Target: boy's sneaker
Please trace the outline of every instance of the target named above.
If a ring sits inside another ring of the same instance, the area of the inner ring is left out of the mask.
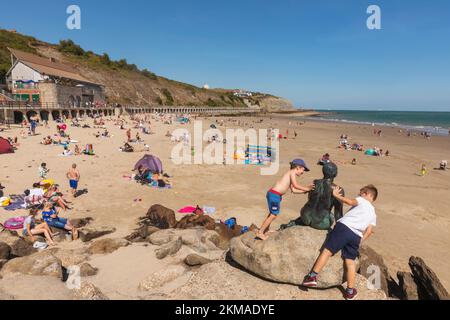
[[[355,299],[358,295],[358,293],[356,289],[352,289],[354,290],[350,293],[347,289],[345,292],[344,296],[346,300],[355,300]]]
[[[316,287],[317,285],[317,276],[313,276],[309,275],[307,276],[306,276],[302,284],[302,286],[307,287]]]

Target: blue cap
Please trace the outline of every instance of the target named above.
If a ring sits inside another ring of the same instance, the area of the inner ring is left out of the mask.
[[[305,170],[305,171],[309,172],[310,170],[307,166],[304,160],[302,159],[296,159],[291,162],[294,165],[300,166],[304,168]]]

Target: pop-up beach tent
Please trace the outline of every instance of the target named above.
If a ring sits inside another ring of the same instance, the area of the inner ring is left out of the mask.
[[[9,142],[9,141],[1,137],[0,138],[0,154],[14,153],[14,150],[12,146]]]
[[[163,173],[163,169],[161,160],[157,157],[152,155],[145,155],[144,157],[137,162],[134,168],[134,170],[138,170],[139,166],[143,166],[145,168],[149,169],[151,172],[156,173]]]

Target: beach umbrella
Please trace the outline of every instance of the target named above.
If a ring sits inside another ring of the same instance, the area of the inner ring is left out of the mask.
[[[143,166],[145,168],[149,169],[151,172],[156,173],[162,173],[163,169],[161,160],[157,157],[152,155],[145,155],[144,157],[137,162],[134,168],[134,171],[138,170],[139,166]]]

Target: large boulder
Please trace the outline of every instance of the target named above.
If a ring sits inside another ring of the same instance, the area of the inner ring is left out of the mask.
[[[206,258],[197,254],[189,254],[184,260],[185,264],[189,266],[197,266],[207,264],[212,262],[213,260]]]
[[[133,242],[146,242],[148,237],[152,235],[152,234],[161,230],[161,229],[158,228],[154,226],[151,226],[143,225],[135,231],[126,237],[124,238],[127,240]]]
[[[98,272],[98,268],[93,267],[93,266],[88,263],[84,263],[79,266],[80,268],[80,276],[83,277],[87,277],[96,275]]]
[[[411,257],[409,261],[409,265],[411,269],[413,276],[414,280],[417,284],[419,297],[422,300],[449,300],[450,298],[449,294],[445,288],[442,284],[437,276],[425,263],[421,258],[417,257]]]
[[[177,223],[174,211],[165,207],[161,205],[157,204],[152,206],[148,211],[146,217],[146,224],[154,226],[158,228],[163,229],[173,228]]]
[[[327,232],[313,229],[309,227],[296,226],[286,229],[275,234],[265,241],[255,240],[255,233],[249,232],[237,238],[232,239],[230,245],[230,251],[232,259],[249,271],[263,278],[277,282],[297,285],[301,285],[305,276],[310,272],[319,254],[327,236]],[[328,288],[342,284],[344,271],[342,257],[338,254],[331,258],[318,279],[318,288]]]
[[[0,271],[3,267],[8,261],[7,259],[0,259]]]
[[[8,260],[10,258],[11,252],[11,247],[7,244],[3,242],[0,242],[0,260]]]
[[[389,297],[389,286],[390,278],[389,274],[388,269],[384,262],[383,257],[370,247],[365,245],[360,248],[360,264],[359,273],[369,280],[376,270],[380,270],[380,288],[377,288],[383,290]]]
[[[187,215],[182,218],[177,224],[176,222],[175,228],[180,229],[189,229],[198,227],[202,227],[209,230],[215,230],[216,224],[215,220],[209,216],[207,215]]]
[[[96,241],[91,244],[88,250],[90,254],[108,254],[113,252],[119,249],[119,248],[129,246],[130,242],[124,239],[102,239]]]
[[[148,237],[148,241],[154,245],[162,246],[179,238],[183,239],[182,240],[182,244],[187,246],[196,252],[203,253],[220,248],[225,249],[221,247],[222,242],[220,236],[216,231],[208,230],[201,228],[195,228],[193,229],[167,229],[159,231],[154,233]]]
[[[15,231],[11,231],[11,230],[6,229],[0,232],[0,242],[3,242],[9,245],[10,246],[18,239],[20,238],[19,234]]]
[[[116,228],[112,227],[91,227],[89,228],[84,228],[80,230],[79,231],[79,236],[82,241],[83,242],[87,242],[105,235],[110,234],[116,231]]]
[[[179,238],[162,246],[155,250],[156,257],[161,260],[162,259],[163,259],[169,255],[173,255],[175,254],[181,249],[182,245],[182,240],[180,236]]]
[[[57,277],[62,279],[63,274],[62,269],[62,265],[61,260],[56,257],[52,252],[47,250],[40,252],[24,257],[16,258],[9,261],[4,265],[0,272],[0,275],[3,276],[7,274],[11,274],[16,273],[28,275],[51,276]]]
[[[18,238],[11,246],[11,256],[16,257],[23,257],[36,253],[38,250],[33,247],[33,243],[30,242],[22,238]]]
[[[83,248],[75,249],[66,249],[52,248],[50,249],[46,249],[49,251],[56,257],[61,260],[62,266],[65,268],[67,268],[78,265],[84,262],[89,259],[89,254],[87,250],[88,249]]]
[[[399,292],[401,300],[419,300],[417,283],[416,285],[412,275],[408,272],[397,272],[397,277],[399,281],[399,286],[400,292]]]
[[[80,288],[76,289],[75,289],[73,294],[75,300],[109,300],[109,298],[105,295],[95,286],[91,283],[87,282],[82,282]]]

